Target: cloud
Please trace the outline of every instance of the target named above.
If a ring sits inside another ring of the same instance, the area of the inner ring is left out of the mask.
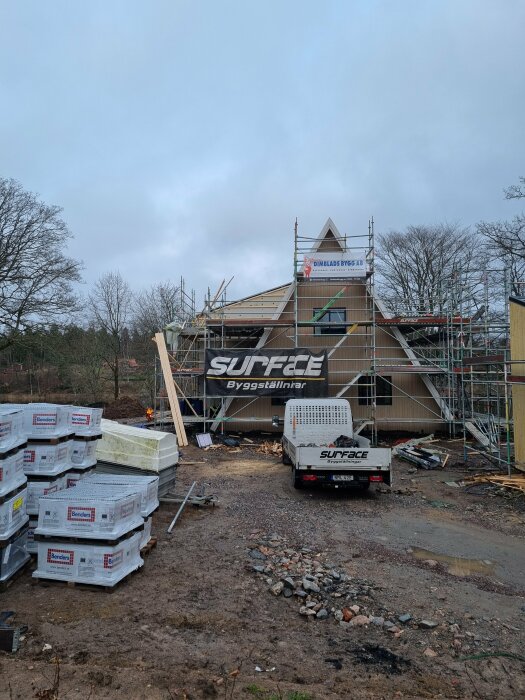
[[[512,216],[514,204],[503,201],[502,189],[524,174],[523,114],[525,105],[522,36],[525,6],[517,0],[497,4],[488,0],[395,3],[377,0],[317,3],[312,0],[260,3],[169,0],[104,2],[97,0],[80,5],[58,0],[52,3],[4,3],[0,9],[0,84],[3,103],[0,118],[1,175],[16,178],[49,202],[61,205],[75,238],[69,252],[84,260],[87,285],[108,269],[119,269],[135,288],[183,275],[201,300],[206,290],[235,275],[228,292],[237,297],[285,282],[291,275],[295,216],[303,234],[315,236],[330,215],[343,233],[364,233],[373,214],[378,231],[446,220],[467,224]]]

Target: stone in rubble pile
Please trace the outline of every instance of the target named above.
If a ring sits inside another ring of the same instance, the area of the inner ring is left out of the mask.
[[[418,642],[422,644],[431,642],[441,648],[448,648],[455,656],[470,650],[470,646],[465,644],[465,636],[476,636],[467,632],[461,634],[459,625],[455,623],[438,623],[430,619],[414,620],[409,613],[395,614],[380,603],[373,586],[369,581],[348,575],[344,569],[326,560],[322,553],[317,553],[309,547],[290,547],[286,539],[276,534],[264,536],[254,532],[249,538],[254,541],[247,551],[250,563],[248,568],[263,578],[273,596],[295,599],[299,614],[309,620],[321,621],[331,619],[350,631],[361,626],[382,629],[387,635],[396,638],[410,630],[418,637],[426,632],[427,638]]]
[[[375,591],[369,581],[349,576],[342,568],[325,561],[320,553],[316,553],[309,547],[291,548],[283,537],[275,534],[257,538],[253,546],[248,550],[248,555],[252,562],[250,569],[264,578],[272,595],[295,599],[299,602],[298,611],[300,615],[317,620],[335,619],[342,626],[353,627],[372,624],[399,632],[399,628],[383,616],[374,614],[370,609]]]

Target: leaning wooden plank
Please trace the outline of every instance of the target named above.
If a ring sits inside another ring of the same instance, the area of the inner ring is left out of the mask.
[[[154,339],[157,345],[162,370],[170,407],[175,429],[180,447],[184,447],[188,445],[187,437],[180,410],[178,398],[175,387],[167,350],[163,333],[156,333]]]

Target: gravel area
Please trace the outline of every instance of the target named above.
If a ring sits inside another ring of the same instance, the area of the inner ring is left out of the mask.
[[[289,469],[273,456],[259,455],[254,447],[234,451],[227,448],[207,451],[185,448],[176,490],[182,495],[194,479],[221,500],[218,508],[187,508],[170,537],[165,531],[177,508],[174,504],[163,505],[154,517],[154,533],[160,539],[141,570],[113,592],[34,584],[28,571],[2,594],[2,609],[15,610],[17,623],[29,625],[18,654],[0,656],[0,698],[120,698],[148,700],[182,698],[250,698],[298,700],[325,698],[525,698],[524,622],[525,606],[523,575],[525,563],[523,498],[509,498],[490,489],[475,490],[447,486],[444,481],[457,481],[467,472],[459,457],[450,459],[444,472],[414,471],[411,465],[396,461],[394,487],[365,492],[293,489]]]

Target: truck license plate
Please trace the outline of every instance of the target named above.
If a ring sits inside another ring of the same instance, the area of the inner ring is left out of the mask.
[[[352,475],[333,475],[332,478],[333,481],[352,481],[354,480],[354,476]]]

